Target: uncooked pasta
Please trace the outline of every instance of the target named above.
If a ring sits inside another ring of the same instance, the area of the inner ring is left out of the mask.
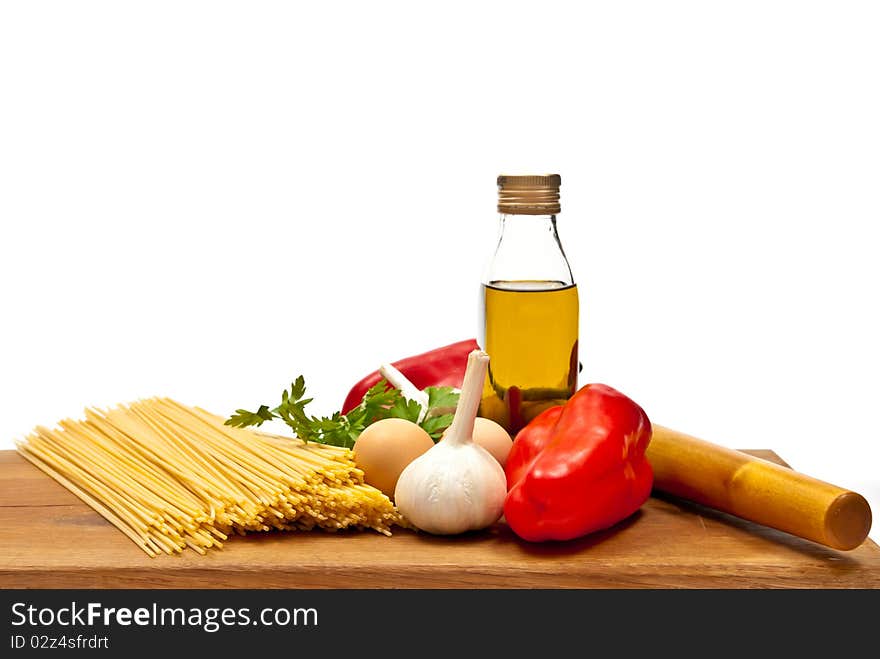
[[[222,419],[201,409],[186,406],[167,398],[152,398],[105,411],[87,409],[84,420],[62,420],[56,428],[37,427],[17,448],[21,455],[72,492],[151,556],[176,553],[188,547],[203,555],[210,547],[221,547],[230,536],[251,531],[368,528],[390,536],[390,527],[402,523],[391,501],[382,492],[364,483],[363,472],[356,467],[349,450],[224,425]]]

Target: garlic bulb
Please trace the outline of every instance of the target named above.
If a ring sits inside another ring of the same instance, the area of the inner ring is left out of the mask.
[[[395,503],[402,515],[417,528],[436,534],[453,534],[485,528],[497,521],[501,516],[506,492],[506,476],[497,460],[486,450],[472,441],[473,428],[482,393],[489,357],[482,350],[473,350],[469,356],[460,397],[453,421],[444,437],[435,445],[408,465],[400,475],[395,491]]]

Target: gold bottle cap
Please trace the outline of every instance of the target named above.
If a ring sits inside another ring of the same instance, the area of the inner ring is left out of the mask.
[[[560,212],[559,190],[561,183],[561,176],[557,174],[549,175],[501,175],[497,177],[498,193],[498,213],[510,214],[545,215],[556,214]]]

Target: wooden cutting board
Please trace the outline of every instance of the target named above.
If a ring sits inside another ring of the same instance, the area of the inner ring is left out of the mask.
[[[851,552],[840,552],[683,501],[653,496],[635,515],[610,530],[565,543],[530,544],[519,540],[501,523],[487,531],[451,538],[437,537],[400,530],[390,538],[371,532],[254,534],[231,539],[226,546],[203,557],[191,552],[151,559],[112,526],[66,490],[11,451],[0,451],[0,588],[479,588],[483,587],[532,588],[671,588],[880,588],[880,548],[869,540]],[[748,451],[755,455],[784,464],[772,451]]]

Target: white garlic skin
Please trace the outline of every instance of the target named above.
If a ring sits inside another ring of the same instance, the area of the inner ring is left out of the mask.
[[[486,528],[500,519],[507,490],[505,473],[495,458],[485,449],[471,441],[459,443],[441,441],[408,465],[401,474],[395,490],[395,504],[403,516],[417,528],[433,534],[448,535]]]

